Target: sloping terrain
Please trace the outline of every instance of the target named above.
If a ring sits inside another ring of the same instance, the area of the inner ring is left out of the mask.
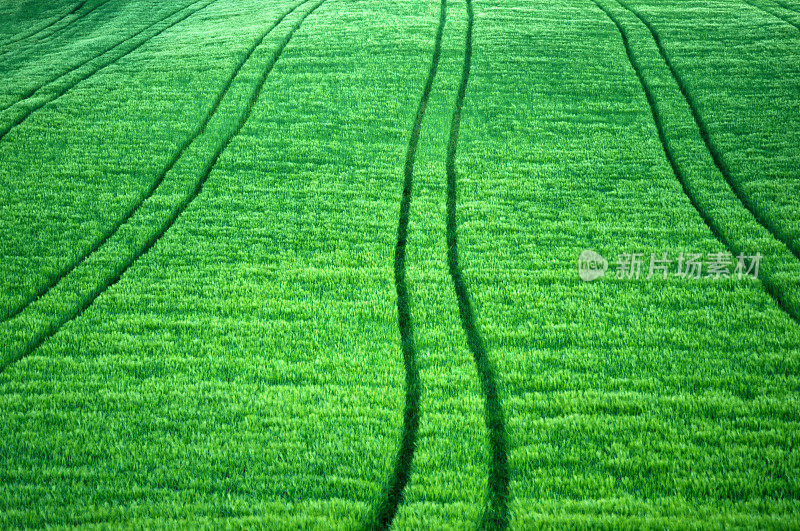
[[[800,3],[788,0],[397,1],[284,0],[95,0],[45,3],[0,1],[0,527],[259,525],[280,528],[513,528],[603,525],[702,527],[796,526],[800,513],[800,180]],[[587,283],[579,277],[578,256],[588,248],[608,259],[606,276]],[[692,254],[705,262],[700,278],[674,274]],[[642,259],[640,276],[616,272],[636,252]],[[760,257],[758,274],[736,274],[736,262]],[[731,267],[720,279],[708,269],[715,257]],[[667,260],[667,274],[651,269],[651,256]]]

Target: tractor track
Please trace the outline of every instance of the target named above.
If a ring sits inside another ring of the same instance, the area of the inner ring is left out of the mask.
[[[448,267],[457,299],[462,326],[466,336],[468,346],[473,355],[485,400],[485,418],[491,453],[491,462],[488,481],[488,501],[480,527],[492,529],[506,529],[509,522],[508,506],[509,476],[504,414],[496,383],[494,371],[483,340],[477,327],[467,287],[464,281],[459,263],[457,237],[457,185],[456,156],[462,111],[471,69],[474,16],[472,0],[466,0],[467,22],[463,68],[450,129],[446,162],[447,186],[447,207],[446,222]]]
[[[775,0],[775,3],[781,7],[789,11],[791,11],[795,13],[800,14],[800,9],[796,8],[792,6],[788,3],[783,0]]]
[[[192,190],[177,205],[161,227],[145,241],[141,247],[122,263],[117,265],[103,281],[91,290],[81,304],[49,324],[39,333],[26,342],[24,348],[11,358],[2,360],[0,367],[0,375],[11,365],[35,352],[45,341],[52,337],[67,323],[79,317],[104,293],[118,282],[131,266],[149,251],[158,242],[202,191],[203,187],[220,157],[227,148],[234,137],[238,135],[249,118],[269,75],[293,36],[305,20],[327,0],[317,0],[311,9],[302,15],[279,44],[272,57],[265,67],[251,94],[250,98],[235,127],[231,130],[206,164],[200,178],[196,181]]]
[[[63,26],[50,32],[46,35],[38,37],[37,38],[38,43],[43,43],[46,39],[50,39],[58,33],[68,28],[89,15],[104,5],[108,3],[109,0],[103,0],[92,7],[88,9],[69,21]],[[74,9],[70,14],[74,14],[87,2],[82,2],[79,7]],[[10,49],[0,53],[0,55],[5,55],[14,51]],[[46,27],[36,33],[42,33]],[[30,36],[37,35],[35,34]]]
[[[43,98],[29,109],[0,129],[0,142],[10,132],[25,121],[35,112],[47,104],[57,100],[81,82],[87,79],[130,54],[151,40],[195,14],[205,9],[220,0],[208,0],[200,7],[183,15],[151,35],[142,39],[124,52],[89,72],[79,75],[77,80],[69,84],[52,95]],[[45,87],[76,72],[84,66],[102,57],[114,49],[129,42],[148,30],[181,12],[203,2],[205,0],[198,0],[179,9],[151,24],[129,37],[121,41],[102,52],[61,74],[49,80],[26,94],[16,102],[5,107],[1,112],[7,111],[28,100]]]
[[[37,300],[46,295],[62,280],[99,249],[125,224],[130,220],[144,203],[153,196],[162,183],[167,174],[171,170],[193,142],[204,133],[210,121],[217,111],[222,101],[246,62],[274,29],[288,16],[309,0],[301,0],[286,11],[254,42],[237,65],[198,128],[186,140],[174,154],[165,167],[138,201],[130,207],[123,217],[118,220],[111,229],[98,239],[88,250],[62,270],[52,279],[38,290],[28,299],[8,312],[0,321],[5,322],[17,316]]]
[[[394,261],[394,273],[397,296],[398,325],[401,338],[404,364],[406,372],[406,391],[403,433],[394,471],[382,502],[378,507],[369,528],[374,529],[388,529],[397,513],[404,489],[411,475],[411,469],[420,419],[419,409],[421,390],[420,378],[416,362],[416,348],[413,335],[413,327],[406,276],[406,249],[413,185],[414,166],[422,124],[438,68],[447,13],[447,0],[441,0],[439,20],[429,70],[418,106],[410,137],[405,161],[403,186],[398,224],[397,240]]]
[[[717,240],[723,244],[731,254],[736,254],[736,246],[732,244],[725,232],[714,219],[699,203],[695,195],[688,186],[687,181],[670,148],[665,133],[662,119],[649,84],[643,75],[641,68],[634,56],[631,48],[628,35],[626,30],[612,12],[597,0],[591,0],[609,19],[615,26],[621,37],[628,60],[641,86],[647,101],[657,131],[658,137],[665,155],[676,178],[679,182],[683,191],[696,211]],[[787,296],[783,292],[771,279],[771,275],[767,274],[762,267],[762,273],[759,278],[766,292],[774,299],[778,306],[782,310],[799,325],[800,323],[800,310],[787,300]]]
[[[792,26],[796,29],[800,31],[800,24],[792,21],[777,13],[770,10],[764,8],[747,0],[743,0],[743,2],[758,10],[771,16],[787,24]]]
[[[56,31],[62,31],[83,19],[98,9],[108,3],[109,0],[105,0],[100,2],[77,16],[61,28]],[[45,36],[38,39],[40,42],[45,39],[48,39],[52,37],[57,33],[54,31]]]
[[[759,224],[763,227],[777,240],[782,242],[792,253],[800,261],[800,249],[787,238],[779,235],[764,213],[759,212],[739,183],[732,177],[731,173],[720,152],[712,140],[707,125],[699,112],[695,101],[688,90],[683,80],[678,74],[664,48],[660,36],[651,23],[637,10],[633,9],[623,0],[616,0],[619,5],[634,15],[649,31],[661,56],[668,68],[690,110],[701,137],[714,163],[737,198],[741,203],[753,216]]]
[[[70,16],[76,13],[86,4],[86,0],[80,2],[73,8],[65,14],[48,24],[40,28],[21,36],[17,35],[16,38],[12,38],[4,43],[4,47],[7,47],[33,37],[51,28]],[[1,52],[4,54],[8,52],[8,50]]]

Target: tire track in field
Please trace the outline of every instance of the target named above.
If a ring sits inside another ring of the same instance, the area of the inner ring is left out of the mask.
[[[36,38],[40,43],[56,35],[59,31],[63,31],[92,13],[99,8],[106,4],[110,0],[103,0],[66,23],[65,25],[60,28],[53,30],[46,35]],[[75,14],[86,2],[84,1],[69,14]],[[1,55],[6,55],[14,50],[8,50],[3,51]],[[48,28],[44,28],[36,33],[41,33]],[[49,27],[54,25],[52,23]]]
[[[623,0],[616,0],[619,5],[634,15],[649,31],[663,60],[666,64],[690,110],[701,137],[714,163],[737,198],[741,203],[753,216],[760,225],[765,229],[777,240],[782,242],[792,253],[796,258],[800,259],[800,249],[787,238],[780,236],[774,226],[763,212],[759,212],[742,187],[731,175],[730,170],[717,147],[712,140],[707,126],[698,110],[695,100],[689,92],[683,80],[678,74],[664,48],[662,44],[660,36],[651,23],[637,10],[632,8]]]
[[[438,68],[447,13],[447,0],[441,0],[439,21],[434,43],[430,67],[423,89],[411,133],[404,166],[404,177],[394,261],[394,273],[397,296],[398,324],[401,337],[403,357],[406,373],[406,392],[403,433],[394,471],[389,483],[385,498],[376,510],[373,521],[368,527],[372,529],[388,529],[397,513],[404,489],[409,480],[420,420],[419,408],[421,391],[420,377],[416,363],[416,348],[413,336],[413,328],[406,277],[406,248],[413,186],[414,166],[422,124]]]
[[[621,37],[628,60],[641,86],[647,101],[663,151],[676,178],[679,182],[683,191],[696,211],[717,240],[722,243],[731,254],[736,255],[735,247],[719,225],[705,209],[701,207],[694,193],[690,190],[685,176],[677,163],[668,143],[664,129],[662,118],[654,99],[652,90],[644,77],[640,66],[633,55],[627,32],[612,12],[596,0],[591,0],[610,20],[616,27]],[[763,275],[759,277],[766,292],[774,299],[778,306],[782,310],[797,323],[800,324],[800,311],[789,302],[783,291],[771,280],[771,276]]]
[[[3,112],[28,99],[44,87],[53,83],[79,69],[89,63],[101,57],[116,48],[133,39],[153,27],[163,22],[181,11],[199,3],[202,0],[196,0],[174,11],[158,20],[153,22],[134,34],[116,43],[64,72],[58,74],[25,93],[15,102],[4,106],[0,111]]]
[[[747,4],[762,12],[772,16],[773,17],[800,30],[800,24],[794,22],[775,12],[771,10],[766,9],[748,0],[742,0]]]
[[[775,0],[775,3],[787,10],[800,14],[800,9],[794,7],[790,4],[782,0]]]
[[[17,35],[17,38],[12,38],[4,43],[4,47],[14,44],[32,37],[47,30],[48,29],[56,25],[68,17],[74,14],[82,8],[86,4],[86,0],[80,2],[73,8],[65,14],[43,27],[21,36]]]
[[[52,279],[35,292],[32,296],[6,314],[0,321],[5,322],[19,315],[33,303],[48,293],[65,277],[73,271],[106,243],[125,224],[130,220],[144,203],[153,196],[164,180],[167,174],[171,170],[193,142],[204,133],[209,123],[217,111],[223,99],[246,62],[270,34],[284,19],[309,0],[300,0],[289,9],[280,15],[278,19],[261,35],[257,38],[237,65],[201,123],[173,155],[164,168],[143,195],[112,227],[108,232],[101,236],[88,250],[62,270]]]
[[[469,348],[473,355],[485,400],[485,418],[491,450],[491,462],[488,485],[489,491],[488,505],[482,518],[482,527],[494,529],[506,529],[509,519],[507,503],[509,484],[508,460],[506,446],[504,415],[492,365],[487,355],[486,347],[475,322],[474,312],[459,264],[457,240],[457,187],[456,156],[462,110],[470,74],[472,54],[472,40],[474,21],[472,0],[466,0],[467,22],[463,68],[450,130],[446,163],[447,185],[447,213],[446,222],[448,267],[458,302],[460,317]]]
[[[100,65],[92,71],[78,75],[77,79],[55,93],[42,98],[29,109],[16,118],[8,125],[0,129],[0,142],[11,131],[22,123],[36,111],[40,109],[45,105],[61,97],[78,84],[130,54],[151,40],[195,14],[205,9],[220,0],[208,0],[202,6],[181,16],[161,29],[149,36],[144,37],[131,47],[119,55]],[[28,92],[18,101],[4,108],[2,113],[29,100],[45,87],[76,72],[81,68],[105,55],[114,49],[128,43],[148,30],[181,12],[200,3],[204,0],[197,0],[179,9],[151,24],[129,37],[108,48],[104,51],[44,83],[38,87]]]
[[[61,28],[48,34],[38,39],[41,41],[47,39],[55,35],[58,31],[62,31],[67,28],[78,22],[92,13],[110,1],[108,0],[103,0],[71,20]]]
[[[44,331],[36,335],[26,343],[24,348],[12,358],[3,360],[0,369],[0,375],[11,365],[35,352],[45,341],[52,337],[67,323],[79,317],[104,293],[118,282],[134,263],[148,252],[174,224],[201,192],[212,171],[222,154],[227,148],[232,140],[242,129],[249,118],[269,75],[293,36],[305,20],[327,0],[317,0],[311,9],[302,15],[279,44],[255,85],[249,100],[236,125],[217,148],[190,192],[177,205],[161,227],[145,241],[141,247],[122,263],[117,265],[107,278],[100,284],[91,290],[80,306],[59,317],[56,322],[50,323],[46,326]]]

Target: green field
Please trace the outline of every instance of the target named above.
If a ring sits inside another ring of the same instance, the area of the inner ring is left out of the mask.
[[[800,525],[800,0],[94,0],[0,0],[0,528],[46,527],[483,528],[595,527],[796,528]],[[591,282],[582,277],[578,257],[587,249],[606,257],[609,271]],[[676,274],[692,255],[702,268],[699,277]],[[634,253],[641,259],[641,275],[621,274]],[[652,269],[651,257],[670,259],[667,275]],[[729,265],[723,276],[711,269],[717,259]]]

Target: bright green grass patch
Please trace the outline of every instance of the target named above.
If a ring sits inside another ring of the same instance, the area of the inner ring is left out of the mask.
[[[167,16],[189,3],[110,1],[43,39],[22,39],[3,57],[0,106],[9,106],[53,76],[77,68],[43,91],[67,89],[0,140],[0,316],[49,283],[55,287],[0,328],[0,526],[67,526],[354,528],[370,522],[396,470],[406,393],[393,268],[404,159],[436,32],[440,2],[326,1],[316,11],[310,1],[280,20],[290,3],[218,0],[126,53],[97,54]],[[459,252],[466,283],[500,392],[510,470],[511,527],[546,526],[791,526],[798,518],[800,327],[774,300],[797,302],[797,260],[777,240],[796,240],[797,35],[791,25],[764,11],[738,2],[629,3],[652,21],[729,169],[767,229],[751,217],[715,167],[691,114],[647,27],[615,0],[597,0],[625,30],[635,68],[612,21],[593,1],[543,3],[476,1],[473,55],[456,161]],[[394,524],[398,528],[477,527],[487,507],[491,454],[480,379],[460,321],[447,260],[445,155],[465,50],[465,2],[448,2],[442,54],[422,127],[414,174],[406,268],[421,388],[420,421],[410,474]],[[763,251],[766,280],[579,280],[577,255],[590,247],[614,261],[618,252],[713,253],[727,249],[715,235],[739,248]],[[35,12],[0,1],[0,33],[18,33],[47,24],[75,5],[62,3]],[[163,174],[163,183],[99,250],[56,284],[53,280],[114,226]],[[790,17],[794,0],[752,0]],[[282,22],[248,55],[252,43],[277,19]],[[16,119],[11,111],[0,114],[0,129]],[[33,108],[42,93],[13,108]],[[665,135],[662,146],[650,103]],[[638,73],[652,96],[648,103]]]
[[[630,4],[646,16],[662,36],[665,48],[694,98],[712,137],[734,179],[773,232],[796,252],[800,252],[800,194],[800,144],[797,140],[800,135],[800,30],[739,2],[720,2],[687,11],[685,3],[660,2],[656,5],[635,1]]]
[[[357,524],[378,502],[391,471],[400,436],[403,384],[391,270],[401,160],[423,61],[417,41],[397,40],[428,15],[398,3],[388,24],[385,6],[370,2],[349,4],[324,4],[298,31],[275,66],[246,126],[223,154],[200,195],[159,242],[80,318],[68,324],[39,350],[4,372],[3,455],[7,524],[120,522],[131,518],[258,517],[260,507],[283,504],[317,515],[316,506],[343,499],[352,510],[334,512],[340,525]],[[201,145],[175,167],[173,179],[136,223],[145,230],[159,219],[198,172],[205,148]],[[255,80],[257,71],[245,69],[231,92],[232,103]],[[112,265],[113,247],[82,268],[90,275]],[[221,118],[200,141],[213,144],[226,122]],[[59,487],[54,497],[38,487],[44,474]],[[223,102],[219,115],[236,119],[239,110]],[[288,27],[261,51],[261,65]],[[86,289],[71,276],[59,293],[69,298],[67,286]],[[62,401],[51,416],[50,399]],[[54,467],[41,472],[40,458]],[[120,255],[130,252],[119,240]]]
[[[796,517],[798,485],[792,472],[800,465],[796,444],[800,425],[792,405],[798,401],[799,328],[754,282],[600,280],[589,285],[577,278],[577,257],[584,248],[595,248],[614,262],[618,252],[710,252],[723,250],[685,196],[665,158],[643,92],[626,57],[619,33],[606,16],[589,2],[585,5],[559,4],[515,6],[485,5],[475,44],[475,67],[470,82],[460,146],[462,257],[480,324],[502,385],[510,451],[513,525],[666,525],[787,523]]]
[[[0,180],[6,195],[0,214],[5,232],[0,247],[0,288],[3,316],[30,299],[36,292],[53,283],[58,274],[80,259],[128,211],[133,208],[202,119],[231,74],[238,59],[262,28],[252,16],[254,12],[270,18],[279,9],[273,4],[254,10],[251,1],[215,5],[149,42],[130,56],[76,85],[62,97],[33,114],[24,124],[0,141]],[[229,23],[240,29],[238,35],[230,35]]]
[[[480,523],[486,498],[489,451],[483,416],[483,397],[474,363],[463,337],[446,261],[444,154],[447,146],[448,131],[463,61],[466,15],[464,2],[448,2],[441,57],[422,129],[415,163],[414,182],[410,215],[407,270],[422,390],[421,421],[410,481],[396,519],[397,528],[408,529],[441,525],[468,528],[475,527]],[[438,19],[439,5],[431,4],[431,14]],[[428,30],[432,49],[435,26]]]

